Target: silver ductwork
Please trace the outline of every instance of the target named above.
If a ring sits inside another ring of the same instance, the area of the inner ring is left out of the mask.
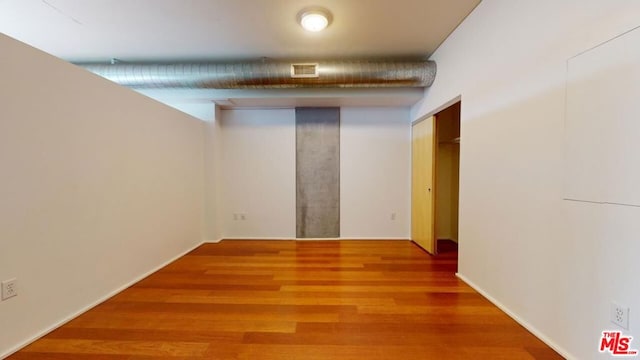
[[[248,89],[329,87],[334,88],[378,88],[401,87],[428,87],[433,83],[436,72],[435,61],[392,61],[346,60],[344,61],[325,61],[313,62],[275,61],[224,63],[125,63],[119,62],[102,64],[90,63],[80,63],[76,64],[98,75],[124,86],[141,89],[160,88],[213,89]]]

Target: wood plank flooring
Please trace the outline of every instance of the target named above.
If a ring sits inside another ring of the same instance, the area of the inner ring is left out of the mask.
[[[216,244],[205,244],[183,257],[13,355],[8,359],[103,359],[107,360],[198,359],[358,359],[562,359],[561,357],[456,277],[457,255],[454,249],[433,258],[409,241],[227,241]]]

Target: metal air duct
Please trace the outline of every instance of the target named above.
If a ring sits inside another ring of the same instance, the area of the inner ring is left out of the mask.
[[[401,87],[427,87],[433,83],[436,72],[435,61],[404,61],[334,60],[330,61],[309,62],[275,61],[228,63],[128,63],[116,62],[103,64],[89,63],[80,63],[76,64],[94,73],[121,85],[134,88],[243,89],[274,89],[323,87],[328,88],[378,88]]]

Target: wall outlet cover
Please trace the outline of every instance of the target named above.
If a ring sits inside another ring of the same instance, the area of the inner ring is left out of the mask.
[[[629,329],[629,308],[621,305],[615,302],[611,302],[611,309],[610,318],[611,322],[625,329]]]
[[[1,293],[2,300],[5,300],[15,296],[17,296],[17,281],[14,277],[14,279],[10,279],[2,282],[1,285],[1,289],[2,295]]]

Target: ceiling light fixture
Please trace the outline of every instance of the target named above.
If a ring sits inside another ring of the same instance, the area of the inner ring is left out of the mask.
[[[298,13],[298,21],[301,26],[306,30],[312,32],[318,32],[323,30],[331,23],[332,17],[330,12],[327,9],[315,7],[313,8],[308,8],[304,9]]]

